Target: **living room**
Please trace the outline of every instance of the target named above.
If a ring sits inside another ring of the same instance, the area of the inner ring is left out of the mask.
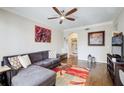
[[[35,8],[31,7],[26,8],[16,7],[1,7],[0,10],[0,41],[1,43],[0,48],[1,52],[0,53],[0,57],[1,65],[3,65],[2,62],[4,58],[2,57],[7,57],[9,60],[8,56],[19,55],[17,56],[29,55],[29,59],[34,60],[38,60],[43,59],[38,57],[41,56],[45,59],[51,58],[50,61],[52,60],[52,64],[59,61],[55,61],[57,57],[57,53],[60,58],[62,54],[65,54],[65,59],[63,61],[65,62],[60,62],[60,64],[56,64],[51,67],[53,71],[55,71],[58,76],[57,77],[61,77],[59,82],[59,78],[57,81],[57,84],[53,84],[56,82],[56,79],[53,83],[51,79],[52,84],[48,84],[51,85],[67,86],[70,85],[79,85],[83,86],[88,84],[91,85],[95,85],[94,82],[98,77],[99,79],[99,75],[97,73],[95,80],[91,80],[88,82],[84,78],[89,75],[92,68],[93,67],[89,68],[87,64],[89,60],[88,59],[88,55],[92,56],[94,59],[94,65],[96,62],[96,68],[100,68],[96,70],[101,70],[100,65],[102,64],[106,67],[107,63],[107,54],[118,54],[120,55],[122,54],[118,51],[123,51],[118,49],[116,53],[111,52],[113,48],[112,43],[112,39],[113,33],[118,33],[123,32],[124,17],[124,9],[120,7],[105,7],[107,8],[101,7],[94,8],[90,7],[76,7],[78,8],[72,7],[39,7]],[[74,63],[72,62],[76,63],[74,62],[80,63],[78,69],[79,71],[79,68],[85,72],[85,77],[83,75],[83,80],[73,76],[68,75],[67,77],[76,78],[76,79],[69,81],[71,84],[67,82],[61,80],[63,76],[61,74],[65,73],[65,70],[61,71],[57,68],[58,69],[53,69],[55,65],[55,67],[59,67],[59,66],[64,68],[70,66],[70,65],[74,68],[76,68]],[[59,20],[59,18],[55,20],[48,20],[49,17],[59,16],[57,12],[56,14],[56,9],[57,9],[62,12],[64,11],[63,15],[64,14],[70,10],[73,9],[76,11],[71,15],[70,16],[76,19],[74,20],[76,21],[72,21],[64,19],[61,24],[59,23],[61,18]],[[77,34],[76,47],[76,57],[75,55],[71,55],[71,49],[69,49],[71,45],[69,39],[68,40],[69,35],[74,33]],[[103,38],[100,38],[102,42],[97,42],[93,44],[90,39],[94,33],[97,34],[101,34],[99,35]],[[47,40],[43,40],[36,35],[40,35],[37,33],[42,29],[45,29],[43,30],[49,33],[46,33]],[[115,84],[100,83],[101,78],[96,84],[97,85],[103,86],[108,85],[113,85]],[[17,77],[16,79],[16,83],[10,84],[6,84],[9,85],[18,85],[22,86],[22,82],[22,81],[17,83]],[[5,73],[10,71],[13,69],[10,69],[3,73],[5,74]],[[43,68],[45,72],[46,71],[51,74],[52,72],[47,71]],[[42,85],[43,86],[41,82],[38,82],[38,85]],[[105,81],[108,82],[113,82],[108,80],[110,79],[110,78]],[[124,84],[122,80],[121,83],[122,86]],[[103,72],[100,76],[104,76]],[[52,74],[54,79],[56,78],[53,74]],[[107,73],[106,78],[108,78],[107,75],[111,76]],[[83,64],[83,69],[80,68]],[[35,69],[38,67],[35,67],[31,69]],[[107,69],[108,68],[104,68],[106,72]],[[32,86],[34,85],[30,85],[31,81],[28,85]],[[74,82],[74,80],[76,81],[77,80],[79,82]],[[47,66],[44,63],[43,66]],[[23,82],[24,86],[27,83],[24,84],[24,80]],[[117,85],[120,84],[120,83],[117,83]],[[122,67],[122,71],[124,70]],[[12,81],[8,81],[10,82],[12,83]],[[34,82],[32,84],[36,85],[34,83]],[[104,78],[101,79],[104,80]],[[46,51],[48,52],[43,52]],[[84,83],[85,80],[85,85]]]

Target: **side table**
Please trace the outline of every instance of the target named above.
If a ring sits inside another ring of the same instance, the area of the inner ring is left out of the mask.
[[[6,66],[1,66],[0,69],[0,82],[2,85],[6,85],[6,80],[4,79],[6,79],[5,75],[6,71],[12,70],[11,69],[11,68],[5,65]]]

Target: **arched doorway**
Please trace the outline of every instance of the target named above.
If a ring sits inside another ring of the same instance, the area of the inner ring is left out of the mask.
[[[68,53],[69,57],[72,56],[73,56],[77,57],[78,53],[78,46],[77,48],[78,44],[78,34],[76,33],[71,33],[70,35],[69,33],[68,40]]]

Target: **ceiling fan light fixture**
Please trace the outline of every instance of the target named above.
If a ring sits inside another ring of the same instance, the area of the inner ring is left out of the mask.
[[[77,11],[77,8],[74,8],[65,13],[64,10],[60,11],[57,7],[52,7],[55,12],[60,16],[58,17],[52,17],[47,19],[55,19],[59,18],[60,19],[59,23],[62,24],[64,22],[62,21],[66,19],[71,21],[75,21],[75,18],[72,18],[68,16],[70,15]]]
[[[63,16],[61,16],[60,19],[63,20],[66,18]]]

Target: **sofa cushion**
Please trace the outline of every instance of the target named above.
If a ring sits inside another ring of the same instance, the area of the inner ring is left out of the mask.
[[[42,56],[43,56],[41,52],[36,52],[38,53],[30,53],[29,56],[32,63],[38,62],[44,59],[43,58]]]
[[[34,63],[34,65],[43,66],[43,62],[45,61],[41,61]]]
[[[43,60],[44,61],[40,61],[33,64],[36,65],[46,67],[50,67],[48,66],[52,65],[52,62]]]
[[[27,68],[26,69],[24,68],[21,70],[20,70],[18,74],[12,78],[12,85],[17,86],[35,86],[42,85],[46,85],[51,82],[55,82],[56,76],[55,72],[53,71],[40,66],[32,65]]]
[[[43,60],[48,59],[49,55],[49,52],[47,51],[43,51],[42,54],[42,58]]]
[[[30,53],[29,56],[31,60],[32,63],[38,62],[42,60],[48,59],[49,55],[49,52],[47,51],[42,51],[40,52]]]
[[[48,67],[52,65],[52,62],[48,62],[50,61],[46,62],[44,60],[43,65],[43,67]]]
[[[58,59],[56,58],[48,58],[50,59],[45,59],[45,60],[34,63],[36,65],[45,67],[49,67],[49,66],[58,62]]]
[[[58,62],[58,59],[56,58],[50,58],[43,61],[50,62],[53,64]]]

